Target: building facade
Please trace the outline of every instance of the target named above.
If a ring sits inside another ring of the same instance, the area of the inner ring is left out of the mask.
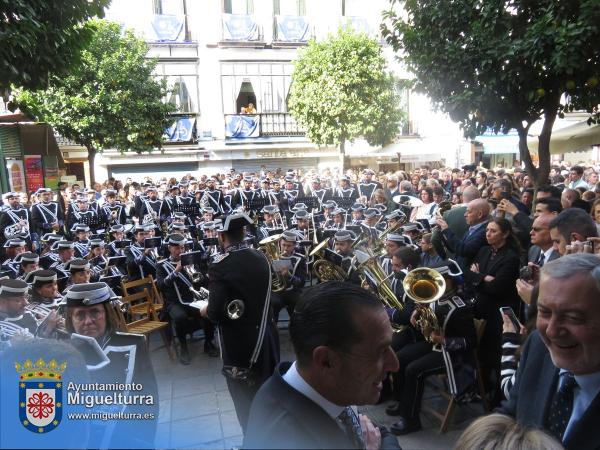
[[[176,104],[179,112],[173,116],[173,125],[166,133],[168,141],[162,150],[142,155],[106,151],[96,157],[96,178],[101,181],[112,175],[121,179],[145,176],[180,176],[188,173],[209,174],[234,168],[238,171],[254,171],[263,166],[270,168],[316,168],[333,167],[339,163],[338,150],[332,147],[319,147],[308,140],[287,109],[287,100],[297,51],[313,38],[321,40],[344,24],[379,39],[381,12],[390,4],[384,0],[114,0],[105,16],[135,31],[150,44],[149,57],[159,58],[155,76],[164,78],[171,92],[165,100]],[[444,117],[432,115],[427,99],[407,93],[405,98],[410,120],[400,134],[409,142],[419,137],[420,122],[426,123],[432,130],[449,129],[456,144],[430,152],[431,158],[448,159],[450,165],[462,140],[457,127]],[[372,148],[362,141],[347,148],[353,164],[395,168],[410,152],[410,146],[403,146],[404,157],[393,149]],[[393,58],[392,49],[384,48],[385,55],[398,76],[405,76]],[[444,126],[432,124],[431,120],[444,122]]]

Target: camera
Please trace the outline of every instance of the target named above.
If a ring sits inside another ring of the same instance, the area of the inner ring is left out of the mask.
[[[533,279],[533,270],[531,266],[525,266],[520,269],[519,274],[519,278],[523,280],[528,281]]]

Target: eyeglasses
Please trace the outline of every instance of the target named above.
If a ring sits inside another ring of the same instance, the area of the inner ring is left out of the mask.
[[[97,321],[102,315],[103,317],[104,312],[103,310],[95,309],[94,310],[88,311],[77,311],[77,312],[73,314],[73,319],[78,322],[82,322],[86,320],[88,317],[93,321]]]

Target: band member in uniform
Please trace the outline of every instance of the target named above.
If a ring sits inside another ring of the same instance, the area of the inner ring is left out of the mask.
[[[161,224],[169,218],[170,214],[170,210],[168,204],[163,200],[158,199],[158,192],[156,187],[151,186],[147,188],[147,198],[142,199],[139,217],[141,224],[148,224],[152,222],[157,224]]]
[[[68,277],[69,275],[68,271],[65,267],[66,263],[75,257],[75,250],[74,243],[71,241],[62,240],[57,242],[53,245],[53,249],[57,252],[58,257],[56,261],[51,264],[50,269],[54,270],[58,273],[62,275],[62,277]]]
[[[84,259],[77,258],[68,262],[66,267],[70,275],[65,291],[67,291],[72,288],[73,285],[90,283],[92,272],[91,267],[88,261]]]
[[[394,233],[389,233],[386,237],[385,244],[385,248],[386,254],[380,257],[380,263],[386,274],[387,275],[391,275],[393,271],[392,266],[392,258],[395,252],[400,248],[406,245],[404,237],[400,234]]]
[[[376,189],[383,189],[382,185],[378,182],[372,180],[374,173],[371,169],[365,169],[363,172],[363,181],[358,184],[359,196],[366,198],[367,202],[370,202]]]
[[[52,270],[41,269],[28,274],[24,281],[26,281],[31,286],[29,302],[33,304],[40,304],[51,307],[57,307],[62,299],[59,293],[58,286],[58,280],[57,271]]]
[[[250,206],[254,199],[256,194],[252,187],[252,177],[246,175],[243,179],[243,188],[240,188],[237,190],[236,197],[233,202],[234,202],[236,208],[242,207],[246,210],[249,210]]]
[[[280,310],[284,307],[287,309],[289,315],[291,316],[304,286],[307,275],[306,258],[295,250],[298,240],[298,234],[294,231],[283,231],[280,243],[280,259],[290,261],[290,267],[283,267],[278,271],[285,283],[285,289],[280,292],[273,292],[271,300],[275,321],[277,322]]]
[[[87,225],[89,229],[94,231],[100,227],[100,223],[104,222],[104,218],[101,220],[96,210],[92,209],[85,196],[78,196],[76,203],[70,210],[67,216],[66,226],[68,230],[73,231],[73,228],[77,225]]]
[[[30,252],[26,252],[19,255],[14,259],[19,263],[19,272],[18,279],[24,279],[28,273],[32,272],[39,269],[39,256],[35,253]]]
[[[337,189],[336,193],[338,197],[347,198],[355,201],[359,198],[359,193],[357,189],[350,183],[350,179],[347,175],[342,175],[339,179],[339,186]]]
[[[351,213],[352,217],[351,224],[353,226],[360,226],[363,222],[364,220],[363,211],[367,209],[366,206],[361,203],[356,203],[352,205],[351,209]]]
[[[214,325],[208,320],[202,318],[198,309],[189,305],[197,299],[193,291],[200,287],[189,275],[181,263],[181,254],[185,252],[186,238],[180,234],[171,234],[168,238],[168,245],[170,257],[157,264],[157,284],[159,289],[164,295],[167,312],[175,327],[175,331],[180,344],[180,362],[185,365],[190,365],[190,355],[187,340],[187,334],[191,334],[196,330],[203,328],[205,336],[204,351],[211,356],[218,356],[218,351],[213,342],[214,336]]]
[[[125,233],[125,229],[123,225],[113,225],[109,230],[110,241],[108,245],[106,250],[109,257],[116,256],[124,256],[124,248],[119,243],[124,241]]]
[[[26,252],[26,241],[21,238],[12,238],[4,243],[5,257],[6,258],[2,263],[0,267],[0,271],[8,273],[10,278],[16,279],[19,276],[20,264],[16,259],[18,255]]]
[[[298,197],[299,197],[300,193],[299,189],[295,187],[294,181],[292,177],[286,177],[286,181],[285,186],[283,193],[281,209],[284,210],[290,210],[291,212],[291,207]]]
[[[43,337],[49,337],[61,319],[55,311],[50,312],[43,327],[41,327],[36,318],[31,312],[25,309],[28,305],[27,294],[29,287],[27,283],[22,280],[4,279],[0,279],[0,339],[3,340],[8,336],[3,336],[7,330],[17,331],[17,334],[21,333],[21,330],[26,331],[33,335],[39,335]]]
[[[223,194],[220,190],[216,189],[216,181],[213,177],[207,180],[207,187],[204,192],[202,199],[202,204],[210,207],[214,209],[216,216],[218,216],[224,213],[227,207],[223,198]]]
[[[154,439],[158,417],[158,392],[156,379],[147,348],[145,336],[141,335],[121,332],[122,325],[118,317],[117,307],[113,303],[116,299],[105,282],[74,285],[65,295],[66,311],[65,323],[67,331],[73,334],[70,342],[81,351],[89,367],[94,366],[96,354],[88,350],[90,343],[77,335],[93,338],[100,350],[108,359],[108,364],[90,371],[93,383],[136,385],[140,385],[142,389],[134,393],[153,397],[153,403],[122,405],[105,404],[96,406],[96,411],[117,413],[120,411],[154,415],[154,419],[95,422],[99,427],[92,427],[93,441],[99,448],[120,447],[125,443],[140,448],[154,447]],[[118,390],[124,395],[128,395],[129,391]],[[102,393],[107,395],[109,390]]]
[[[20,200],[20,194],[15,192],[10,192],[5,195],[5,198],[9,206],[0,212],[0,245],[5,243],[5,241],[14,237],[17,237],[25,239],[30,239],[30,217],[29,210],[21,205]],[[38,239],[32,239],[35,241]]]
[[[144,278],[149,275],[156,276],[156,261],[152,253],[152,248],[144,248],[144,243],[149,231],[149,228],[143,225],[137,225],[134,230],[134,240],[131,246],[127,247],[124,251],[127,258],[127,270],[129,275],[129,279],[132,281]]]
[[[354,253],[352,245],[356,237],[354,235],[351,231],[347,230],[340,230],[334,234],[334,244],[335,252],[341,256],[342,256],[341,266],[346,274],[346,279],[355,284],[360,284],[360,279],[359,279],[354,260]]]
[[[280,219],[278,223],[277,216],[280,215],[279,208],[274,205],[266,205],[262,208],[261,213],[263,213],[263,223],[259,228],[257,237],[259,241],[266,238],[275,230],[282,231],[283,224]]]
[[[397,354],[400,364],[400,369],[394,376],[394,392],[399,403],[389,406],[386,410],[387,414],[401,417],[398,421],[392,425],[391,430],[394,434],[402,435],[422,429],[419,418],[420,405],[426,376],[438,372],[447,372],[450,394],[461,395],[475,381],[472,357],[476,342],[476,336],[471,308],[466,305],[465,299],[461,298],[462,288],[462,271],[453,260],[446,260],[434,269],[444,278],[446,289],[442,296],[432,304],[437,323],[431,323],[417,331],[423,336],[420,341],[403,347]],[[411,317],[411,323],[415,328],[425,309],[429,309],[431,305],[427,304],[415,308]],[[460,379],[457,375],[459,368],[464,377]]]
[[[79,224],[75,224],[71,230],[75,238],[74,243],[74,256],[78,258],[86,258],[90,251],[90,227],[85,224],[81,224],[77,223]]]
[[[101,209],[103,216],[101,221],[106,228],[116,225],[124,225],[127,220],[127,214],[125,205],[117,201],[117,191],[112,189],[107,189],[105,193],[106,202],[102,205]]]
[[[34,232],[41,236],[42,235],[48,232],[60,232],[64,223],[64,213],[57,202],[52,202],[52,192],[50,188],[41,188],[36,191],[36,193],[39,197],[39,203],[34,204],[31,208],[31,221]]]
[[[250,248],[244,242],[244,227],[252,225],[252,220],[244,213],[235,213],[225,219],[219,237],[224,253],[215,258],[209,269],[209,286],[210,296],[208,304],[202,310],[203,316],[207,316],[218,325],[224,367],[222,373],[226,376],[228,388],[233,400],[240,425],[245,431],[252,399],[262,384],[272,373],[279,360],[279,346],[278,335],[270,308],[271,282],[271,272],[269,262],[265,255],[258,251]]]

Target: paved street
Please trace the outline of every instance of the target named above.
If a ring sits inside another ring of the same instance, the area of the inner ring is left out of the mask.
[[[192,364],[186,367],[177,362],[170,361],[165,348],[152,351],[152,358],[159,385],[160,411],[157,448],[172,448],[175,444],[180,448],[197,448],[228,449],[241,446],[242,435],[226,385],[224,377],[220,374],[221,362],[220,358],[211,358],[203,353],[202,339],[191,342]],[[422,413],[423,431],[399,438],[402,449],[444,449],[451,448],[460,433],[472,419],[481,413],[481,406],[476,404],[456,408],[454,423],[446,434],[438,434],[439,423]],[[379,422],[389,426],[394,421],[384,413],[388,403],[364,408],[369,416]],[[282,360],[289,360],[294,358],[287,330],[281,329]],[[426,391],[426,401],[439,405],[442,399]],[[159,345],[158,340],[152,340],[151,350]]]

